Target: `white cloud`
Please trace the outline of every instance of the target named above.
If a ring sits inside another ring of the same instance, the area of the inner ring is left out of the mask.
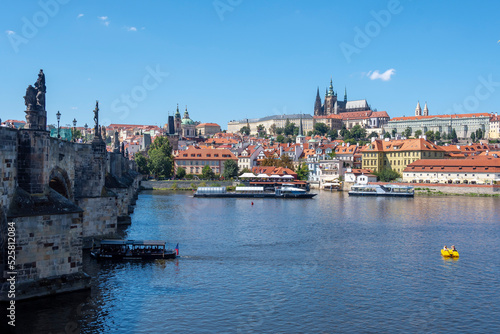
[[[110,23],[107,16],[101,16],[99,17],[98,17],[102,22],[105,26],[109,26]]]
[[[15,33],[15,32],[11,30],[7,30],[6,33],[9,35],[14,35]]]
[[[127,31],[132,31],[136,32],[137,30],[137,28],[135,27],[125,27]]]
[[[379,80],[385,81],[389,81],[396,71],[395,69],[389,69],[382,73],[381,73],[377,70],[373,71],[369,71],[366,75],[367,76],[372,80],[381,79]]]
[[[72,110],[77,110],[79,108],[77,107],[71,107]]]
[[[82,14],[78,14],[77,19],[78,19],[84,16],[84,14],[80,13]]]

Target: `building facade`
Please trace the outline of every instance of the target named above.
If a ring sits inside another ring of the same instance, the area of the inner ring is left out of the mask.
[[[288,122],[293,123],[298,127],[302,118],[303,133],[306,133],[313,130],[314,124],[312,116],[307,114],[284,114],[282,115],[277,115],[269,116],[261,118],[250,119],[246,119],[238,121],[232,121],[228,122],[228,127],[227,132],[232,133],[238,133],[242,127],[247,126],[250,128],[250,134],[257,135],[258,133],[257,128],[259,125],[263,125],[267,134],[272,134],[271,130],[273,126],[276,128],[284,128]]]
[[[491,114],[487,113],[472,113],[470,114],[440,115],[428,115],[405,117],[396,117],[391,119],[385,128],[388,133],[394,130],[399,134],[403,134],[406,129],[410,128],[412,134],[414,137],[415,131],[419,130],[424,134],[428,131],[440,132],[442,138],[444,134],[450,135],[454,129],[459,139],[469,139],[472,133],[479,129],[483,132],[484,136],[488,135],[490,131],[490,122]]]
[[[185,168],[187,174],[201,175],[204,167],[208,165],[215,174],[223,174],[224,170],[224,162],[227,160],[233,160],[238,162],[237,158],[229,149],[202,149],[191,146],[186,150],[182,151],[178,151],[174,157],[174,167],[176,172],[179,167]]]
[[[482,155],[464,159],[425,159],[419,160],[410,164],[404,169],[403,176],[403,181],[415,183],[432,183],[455,184],[491,184],[494,182],[500,182],[500,159],[498,155]]]
[[[384,169],[388,169],[393,170],[399,173],[403,172],[407,165],[421,159],[443,159],[445,153],[440,147],[429,141],[422,138],[417,139],[395,140],[386,139],[382,140],[373,139],[371,143],[367,144],[361,148],[362,160],[362,168],[378,172]]]

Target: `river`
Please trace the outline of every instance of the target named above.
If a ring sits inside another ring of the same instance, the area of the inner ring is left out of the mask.
[[[166,239],[172,248],[179,242],[180,258],[144,263],[120,263],[96,262],[85,253],[84,268],[93,278],[91,292],[75,293],[23,303],[18,308],[18,331],[24,333],[334,333],[418,332],[425,333],[500,333],[500,252],[500,198],[458,197],[373,198],[349,197],[344,193],[321,192],[316,198],[304,200],[262,199],[216,199],[194,198],[187,192],[144,192],[140,194],[131,224],[124,232],[128,239]],[[445,245],[455,245],[460,253],[460,259],[443,259],[439,251]]]

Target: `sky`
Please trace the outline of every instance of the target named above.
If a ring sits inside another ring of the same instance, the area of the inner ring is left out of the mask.
[[[36,81],[39,70],[44,69],[47,84],[46,106],[49,124],[56,124],[56,112],[61,111],[61,125],[71,124],[75,117],[78,125],[92,125],[95,102],[99,100],[101,124],[147,124],[163,126],[178,104],[182,114],[186,106],[193,121],[218,123],[224,129],[229,121],[283,114],[301,113],[312,114],[318,86],[322,98],[331,78],[341,100],[346,87],[349,100],[366,99],[372,108],[387,112],[390,117],[413,116],[417,102],[428,104],[430,114],[493,113],[500,111],[500,2],[390,0],[386,1],[214,0],[207,1],[55,0],[27,1],[2,0],[0,7],[0,118],[25,120],[24,95],[28,86]]]

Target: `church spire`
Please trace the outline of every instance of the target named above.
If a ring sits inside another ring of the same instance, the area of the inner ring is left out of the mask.
[[[322,115],[321,104],[321,98],[319,92],[319,86],[317,89],[317,93],[314,106],[314,114],[315,116],[319,116]]]
[[[427,102],[425,102],[423,113],[424,116],[428,116],[429,112],[427,105]]]
[[[347,103],[347,94],[346,87],[345,87],[344,102]]]
[[[418,100],[417,106],[415,110],[415,116],[421,116],[422,114],[422,109],[421,109],[419,101]]]
[[[332,80],[332,79],[331,77],[330,84],[328,91],[328,96],[333,96],[334,94]]]
[[[302,114],[300,115],[299,126],[299,134],[298,134],[299,136],[303,136],[303,129],[302,118]]]

